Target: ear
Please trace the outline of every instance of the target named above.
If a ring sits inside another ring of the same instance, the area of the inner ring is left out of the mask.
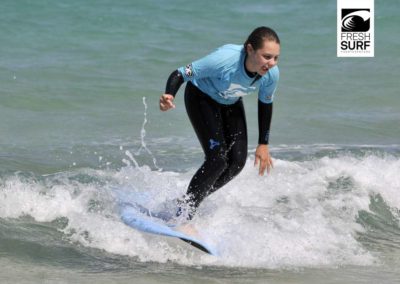
[[[251,44],[249,42],[246,46],[247,55],[248,54],[250,54],[254,52],[254,50]]]

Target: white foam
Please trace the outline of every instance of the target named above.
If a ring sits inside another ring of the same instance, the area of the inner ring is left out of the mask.
[[[379,260],[357,241],[357,234],[365,229],[356,221],[359,210],[369,211],[370,196],[379,193],[390,206],[400,209],[400,179],[399,175],[400,159],[393,157],[378,157],[373,155],[362,158],[344,156],[336,158],[325,157],[309,161],[297,162],[275,160],[275,167],[269,176],[259,177],[250,159],[241,174],[230,183],[205,200],[193,222],[206,241],[218,248],[221,256],[216,258],[197,252],[182,242],[176,242],[160,237],[140,233],[124,225],[119,218],[111,192],[112,188],[127,188],[145,193],[147,207],[153,208],[165,201],[180,197],[185,191],[195,169],[182,173],[155,171],[146,166],[127,166],[118,171],[110,170],[80,170],[45,177],[44,181],[9,176],[0,186],[0,218],[15,218],[30,214],[37,222],[49,222],[61,217],[68,218],[68,226],[63,230],[70,240],[89,247],[102,249],[108,252],[136,257],[143,261],[167,262],[172,261],[187,265],[216,265],[273,268],[306,266],[369,265]],[[97,181],[80,182],[77,175],[87,175]],[[337,185],[341,180],[349,185]],[[97,202],[99,206],[93,208],[92,202]]]

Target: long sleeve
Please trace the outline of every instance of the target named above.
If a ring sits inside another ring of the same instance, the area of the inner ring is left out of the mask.
[[[259,136],[258,143],[260,144],[264,144],[268,145],[269,143],[270,128],[272,119],[273,107],[273,103],[263,103],[262,101],[258,100],[258,116],[259,132]]]
[[[167,81],[165,91],[166,94],[170,94],[174,96],[175,98],[175,96],[178,91],[180,87],[184,82],[184,79],[181,73],[178,70],[174,70],[170,75]]]

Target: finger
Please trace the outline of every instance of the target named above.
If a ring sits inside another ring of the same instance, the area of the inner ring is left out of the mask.
[[[162,105],[164,105],[164,101],[165,103],[163,96],[161,96],[159,100],[160,107]]]
[[[260,166],[259,170],[259,174],[260,176],[264,176],[265,168],[265,166]]]
[[[169,95],[162,95],[160,98],[160,110],[162,111],[166,111],[170,109],[171,108],[175,108],[175,106],[172,102],[173,98],[168,96]]]
[[[173,100],[167,100],[167,104],[169,108],[174,108],[175,106],[172,101]]]
[[[267,160],[266,165],[267,174],[271,173],[270,172],[271,165],[269,161],[268,162]]]
[[[272,159],[269,159],[268,173],[270,173],[270,172],[273,167],[273,163]]]
[[[259,157],[257,156],[255,156],[254,166],[257,166],[258,165]]]
[[[162,95],[162,98],[166,101],[170,101],[174,99],[175,98],[171,95],[166,94]]]
[[[165,109],[165,104],[164,103],[160,101],[160,110],[164,111]]]
[[[266,165],[266,161],[262,161],[261,159],[259,170],[259,175],[263,176],[265,171]]]
[[[173,108],[176,106],[173,103],[173,97],[165,95],[164,94],[163,100],[164,98],[164,103],[168,106],[170,107],[168,108]]]
[[[160,104],[160,108],[162,111],[166,111],[172,107],[169,106],[164,104]]]

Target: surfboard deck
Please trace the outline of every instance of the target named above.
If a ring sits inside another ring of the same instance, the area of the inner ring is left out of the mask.
[[[133,228],[143,232],[159,235],[177,238],[185,242],[202,251],[211,255],[217,256],[217,252],[214,248],[198,238],[179,231],[167,225],[162,217],[164,215],[160,213],[154,213],[149,210],[143,206],[135,202],[120,202],[119,205],[120,212],[120,216],[123,222],[127,225]]]

